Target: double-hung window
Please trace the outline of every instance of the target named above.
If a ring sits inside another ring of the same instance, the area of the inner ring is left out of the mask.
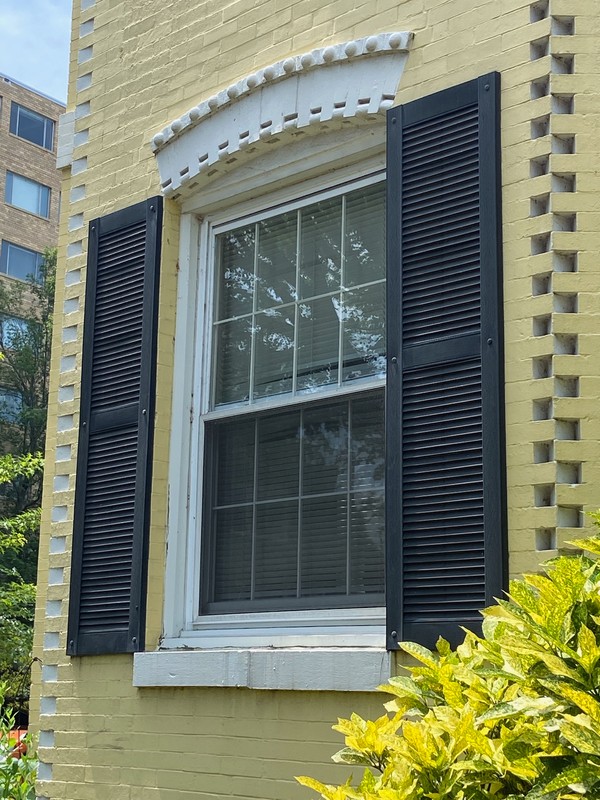
[[[212,357],[208,409],[204,419],[203,565],[201,607],[203,613],[382,605],[384,585],[384,419],[383,379],[385,374],[385,184],[379,179],[344,187],[213,230],[215,280],[212,319]]]
[[[23,106],[13,101],[11,107],[10,128],[10,132],[21,138],[39,146],[47,150],[53,150],[54,130],[54,121],[47,117]]]
[[[7,203],[41,217],[49,218],[50,212],[50,188],[33,180],[7,170],[6,177],[5,199]]]

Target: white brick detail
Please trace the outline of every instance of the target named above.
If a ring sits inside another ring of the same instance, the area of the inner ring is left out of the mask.
[[[94,29],[94,18],[92,18],[80,24],[79,37],[82,38],[92,33]]]
[[[69,298],[64,301],[63,308],[64,314],[67,315],[78,312],[80,307],[79,298]]]
[[[60,554],[66,552],[66,537],[62,536],[53,536],[50,540],[50,554]]]
[[[71,188],[69,197],[71,204],[79,201],[85,199],[86,195],[86,188],[85,183]]]
[[[76,175],[81,173],[87,170],[88,162],[87,157],[81,157],[83,158],[74,159],[72,165],[72,175]],[[69,227],[69,230],[74,230],[74,227]],[[75,227],[80,227],[79,225]]]
[[[57,698],[53,696],[43,696],[40,700],[40,714],[55,714],[57,705]]]
[[[81,271],[78,269],[74,270],[70,270],[66,272],[65,277],[65,285],[70,286],[79,283],[81,279]]]
[[[58,677],[58,665],[43,664],[42,669],[42,681],[47,682],[53,682],[57,681]]]
[[[75,355],[69,355],[61,358],[60,365],[60,372],[62,373],[71,371],[75,369],[76,363],[76,359]]]
[[[56,567],[54,568],[50,568],[48,572],[48,585],[64,585],[64,567]]]
[[[74,418],[72,414],[65,415],[59,415],[57,419],[57,431],[62,432],[73,429],[74,422]]]
[[[83,254],[83,243],[80,239],[67,245],[67,258],[71,258]]]
[[[77,337],[77,332],[78,328],[75,324],[71,326],[63,327],[62,334],[62,339],[63,343],[67,343],[71,342],[76,341]]]
[[[68,445],[60,445],[56,447],[56,461],[58,462],[67,461],[71,459],[72,455],[72,447],[69,443]]]
[[[46,616],[50,618],[60,616],[62,611],[62,601],[58,600],[48,600],[46,604]],[[42,673],[45,668],[43,667]]]
[[[45,650],[51,650],[59,648],[59,632],[46,632],[44,635],[44,641],[43,646]]]
[[[74,399],[74,385],[70,385],[64,386],[59,387],[58,394],[58,399],[60,403],[67,402],[72,402]]]
[[[65,505],[58,505],[52,507],[51,516],[52,522],[58,523],[63,522],[67,520],[68,511],[68,507]]]
[[[69,487],[69,475],[66,474],[62,475],[55,475],[53,483],[53,492],[59,492],[68,491]]]
[[[38,741],[39,747],[53,747],[55,742],[55,735],[54,731],[50,730],[42,730],[39,734],[39,739]]]
[[[90,60],[93,56],[93,47],[91,44],[90,46],[83,48],[78,51],[77,60],[79,64],[85,63]]]
[[[91,108],[90,103],[91,102],[88,101],[77,104],[75,108],[75,119],[80,119],[87,116],[91,113]]]

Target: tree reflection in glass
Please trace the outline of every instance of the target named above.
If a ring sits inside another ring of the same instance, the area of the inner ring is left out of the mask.
[[[217,298],[214,328],[214,405],[248,402],[279,394],[316,392],[321,386],[342,385],[361,379],[385,374],[385,334],[384,185],[380,183],[282,213],[217,236]]]

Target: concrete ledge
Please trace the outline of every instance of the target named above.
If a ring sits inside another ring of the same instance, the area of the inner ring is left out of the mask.
[[[387,681],[392,673],[393,661],[391,653],[379,648],[324,648],[266,649],[220,649],[185,651],[161,651],[134,654],[133,685],[139,687],[239,687],[270,690],[319,691],[374,691],[378,685]]]

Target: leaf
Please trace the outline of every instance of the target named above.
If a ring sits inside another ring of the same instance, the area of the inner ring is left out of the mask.
[[[600,779],[600,775],[597,769],[585,765],[565,770],[550,781],[544,788],[545,793],[556,791],[566,786],[572,786],[575,784],[581,784],[584,788],[584,792],[594,786]]]
[[[434,669],[437,670],[440,664],[431,651],[423,646],[413,642],[401,642],[400,647],[407,653],[417,660]]]
[[[370,766],[372,762],[366,755],[355,750],[349,747],[344,747],[332,756],[332,760],[336,763],[342,763],[350,765]]]
[[[593,755],[600,755],[600,736],[588,726],[580,723],[577,717],[570,717],[563,720],[559,721],[559,727],[562,734],[572,746],[581,752]]]
[[[555,701],[547,697],[540,697],[536,698],[525,696],[521,696],[510,702],[501,703],[492,707],[478,717],[478,721],[482,722],[513,717],[520,715],[526,717],[537,716],[542,713],[556,708]]]

